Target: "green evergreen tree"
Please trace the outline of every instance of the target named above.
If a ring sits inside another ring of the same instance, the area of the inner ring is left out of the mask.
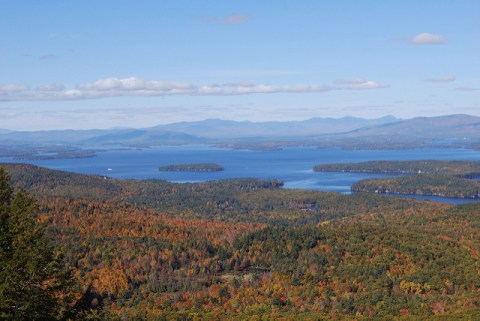
[[[63,263],[62,259],[47,236],[43,227],[38,223],[35,215],[36,211],[36,204],[33,198],[23,191],[15,193],[12,188],[10,178],[3,168],[0,168],[0,320],[60,320],[67,308],[72,279],[71,272]]]

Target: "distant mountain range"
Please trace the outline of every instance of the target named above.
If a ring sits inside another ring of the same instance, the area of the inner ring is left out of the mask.
[[[264,122],[235,121],[215,119],[193,122],[182,122],[140,129],[121,128],[102,130],[67,130],[24,132],[0,131],[0,146],[13,146],[23,144],[77,144],[97,147],[114,145],[143,147],[148,146],[182,144],[210,144],[234,148],[251,147],[256,144],[260,146],[287,146],[298,145],[337,146],[346,148],[353,147],[360,148],[367,143],[372,147],[376,144],[400,143],[409,145],[419,142],[423,144],[443,144],[453,142],[464,142],[480,145],[480,117],[465,115],[450,115],[437,117],[421,117],[405,120],[390,116],[374,119],[365,119],[352,117],[336,118],[314,118],[302,121]]]
[[[357,129],[372,126],[390,124],[400,120],[392,116],[387,116],[376,119],[365,119],[352,117],[334,118],[314,118],[302,121],[290,121],[282,122],[278,121],[264,122],[258,122],[242,121],[242,122],[213,119],[195,122],[183,122],[166,125],[160,125],[150,129],[156,130],[179,132],[209,138],[216,138],[220,137],[225,138],[262,137],[293,137],[319,135],[348,132]]]
[[[139,129],[126,128],[98,130],[65,130],[18,132],[8,131],[4,132],[0,131],[0,142],[30,142],[63,143],[67,142],[78,143],[118,144],[129,143],[144,143],[153,144],[215,141],[229,139],[262,137],[266,138],[287,137],[315,136],[327,134],[346,132],[370,126],[381,125],[396,122],[400,120],[392,116],[388,116],[376,119],[365,119],[352,117],[336,118],[314,118],[303,121],[267,122],[233,121],[229,120],[211,119],[194,122],[182,122]]]

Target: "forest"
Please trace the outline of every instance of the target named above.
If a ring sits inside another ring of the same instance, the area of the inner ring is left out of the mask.
[[[390,178],[364,179],[351,186],[352,192],[362,192],[386,194],[423,195],[457,198],[480,198],[480,182],[477,180],[480,176],[480,161],[464,161],[420,160],[418,161],[375,161],[355,163],[345,163],[316,165],[313,171],[322,172],[351,172],[385,174],[396,174],[401,176]]]
[[[466,175],[475,176],[475,174],[480,176],[480,161],[441,160],[418,160],[416,161],[375,161],[351,163],[322,164],[314,166],[314,171],[321,172],[347,172],[370,173],[401,174],[415,174],[420,173],[450,175]]]
[[[480,203],[456,206],[363,193],[347,195],[337,193],[282,189],[282,182],[250,179],[236,179],[212,182],[179,184],[158,180],[124,180],[92,175],[83,175],[51,170],[30,165],[2,164],[17,195],[24,190],[34,198],[36,205],[27,208],[35,213],[35,221],[55,245],[55,252],[71,273],[71,300],[58,300],[61,320],[291,320],[475,320],[480,314]],[[87,311],[83,314],[67,314],[75,308]]]
[[[409,176],[405,176],[393,178],[375,179],[370,179],[362,180],[351,186],[352,191],[357,192],[384,193],[391,193],[415,195],[432,195],[444,197],[461,198],[480,198],[480,181],[471,179],[456,177],[451,175],[416,174]]]

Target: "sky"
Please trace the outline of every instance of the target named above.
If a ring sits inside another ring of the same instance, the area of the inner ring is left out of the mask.
[[[231,1],[181,0],[101,0],[0,0],[0,129],[29,131],[36,130],[130,127],[148,127],[160,124],[216,118],[244,121],[277,121],[300,120],[316,117],[345,117],[377,118],[388,115],[405,118],[463,113],[480,116],[480,1],[474,0],[332,1],[307,0],[303,1],[280,0],[272,1],[244,0]]]

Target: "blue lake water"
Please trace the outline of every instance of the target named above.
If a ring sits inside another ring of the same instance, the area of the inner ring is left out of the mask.
[[[249,177],[265,179],[278,179],[284,181],[284,188],[294,188],[349,193],[351,185],[362,179],[377,177],[388,177],[392,175],[348,173],[319,173],[312,170],[313,166],[317,164],[347,162],[360,162],[374,160],[414,160],[427,159],[450,160],[480,160],[480,152],[466,149],[438,149],[388,150],[361,150],[319,149],[312,147],[304,147],[286,148],[276,151],[256,151],[220,149],[202,145],[189,145],[185,146],[173,146],[126,150],[111,150],[104,152],[98,152],[96,157],[79,159],[63,159],[36,161],[26,161],[29,163],[53,169],[89,174],[97,174],[116,178],[139,179],[155,178],[176,182],[197,182],[230,178]],[[225,170],[221,172],[160,172],[158,167],[166,165],[186,163],[217,163],[224,166]],[[0,162],[15,162],[10,158],[0,158]],[[427,199],[434,200],[434,196]]]
[[[455,205],[460,204],[472,203],[476,202],[480,202],[480,199],[473,199],[453,198],[449,198],[436,196],[420,195],[415,195],[411,194],[407,195],[393,194],[384,194],[382,195],[397,197],[401,197],[414,199],[431,201],[444,203],[455,204]]]

